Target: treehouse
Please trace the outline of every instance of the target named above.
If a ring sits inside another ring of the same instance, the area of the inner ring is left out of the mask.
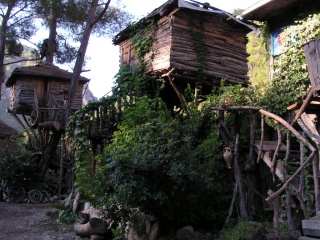
[[[247,39],[246,35],[254,29],[254,27],[233,17],[228,13],[219,9],[212,7],[207,3],[200,3],[195,1],[169,0],[142,19],[137,24],[129,26],[113,38],[113,44],[120,46],[120,67],[129,64],[133,66],[137,64],[138,58],[136,50],[141,50],[144,46],[135,46],[135,42],[134,38],[138,37],[138,41],[144,39],[138,35],[144,30],[144,37],[147,41],[154,37],[150,51],[144,57],[144,62],[148,62],[146,74],[152,78],[157,78],[167,76],[174,78],[176,87],[181,90],[188,84],[195,88],[198,84],[202,85],[202,94],[210,93],[213,86],[219,86],[222,79],[226,80],[226,84],[237,84],[248,85],[247,66],[247,56],[246,49]],[[172,99],[176,95],[171,87],[167,87],[165,91],[167,96]],[[150,22],[154,27],[150,28]]]
[[[21,114],[26,123],[32,127],[36,127],[38,123],[44,124],[48,123],[57,127],[57,123],[62,129],[64,125],[64,118],[65,112],[63,111],[64,103],[69,90],[72,73],[52,65],[37,65],[26,67],[16,68],[6,82],[5,85],[11,88],[10,105],[9,113],[13,114],[19,122],[23,125],[16,115]],[[79,83],[75,93],[71,108],[73,112],[82,106],[82,96],[84,85],[89,82],[88,78],[80,77]],[[28,122],[26,116],[29,116]]]

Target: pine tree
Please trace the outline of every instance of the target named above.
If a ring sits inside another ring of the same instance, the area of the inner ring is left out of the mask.
[[[270,85],[269,76],[269,55],[263,43],[262,38],[263,37],[258,36],[258,37],[253,34],[248,34],[249,41],[247,45],[247,53],[249,54],[248,61],[248,65],[249,69],[248,76],[250,77],[250,81],[253,85],[257,87],[258,90],[264,92],[266,88]]]

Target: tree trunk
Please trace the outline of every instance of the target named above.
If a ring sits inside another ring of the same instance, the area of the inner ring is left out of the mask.
[[[49,34],[48,47],[46,53],[46,63],[49,64],[53,64],[54,54],[56,48],[57,24],[57,18],[56,13],[58,8],[57,3],[58,5],[57,1],[52,1],[52,4],[50,12],[49,23]]]
[[[100,18],[96,19],[95,16],[99,1],[100,0],[93,0],[90,7],[86,24],[86,27],[83,34],[80,47],[77,54],[77,57],[75,65],[73,72],[73,77],[72,75],[71,83],[67,97],[66,108],[66,125],[67,125],[69,114],[71,108],[74,95],[79,82],[80,75],[82,71],[82,68],[89,40],[91,33],[92,30],[95,24],[99,19]],[[101,13],[103,14],[108,8],[111,0],[108,0],[108,1],[105,5],[104,11]],[[98,16],[100,17],[103,15]]]
[[[42,158],[41,165],[42,169],[41,170],[42,176],[45,176],[52,160],[58,144],[62,135],[62,131],[53,131],[47,146],[45,147]]]
[[[6,13],[2,16],[2,20],[0,28],[0,101],[1,99],[1,94],[2,84],[4,80],[5,76],[4,62],[5,58],[5,48],[7,33],[8,27],[8,23],[11,13],[12,10],[16,3],[16,1],[10,1],[12,2],[8,3],[8,7]]]

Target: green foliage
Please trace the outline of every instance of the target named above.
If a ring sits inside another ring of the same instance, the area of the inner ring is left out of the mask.
[[[227,228],[222,231],[219,237],[219,240],[237,240],[242,238],[252,233],[256,228],[256,226],[253,226],[249,224],[250,223],[244,221],[240,221],[239,223],[232,228]]]
[[[263,39],[260,35],[258,37],[253,34],[249,34],[248,36],[247,53],[249,54],[248,61],[248,66],[249,70],[248,74],[250,82],[255,86],[256,86],[258,91],[263,92],[270,86],[268,68],[269,70],[269,55],[267,51],[263,46]]]
[[[277,57],[274,63],[275,72],[274,73],[274,79],[270,88],[266,93],[264,100],[261,103],[262,107],[278,115],[282,114],[286,111],[286,107],[295,102],[302,101],[302,97],[306,94],[307,90],[310,85],[310,81],[303,49],[303,45],[307,42],[319,36],[320,36],[320,14],[315,15],[311,15],[304,20],[295,22],[295,25],[290,26],[284,30],[280,37],[281,42],[284,46],[282,54]]]
[[[133,26],[134,31],[132,33],[130,38],[133,44],[134,49],[135,51],[135,55],[138,61],[139,61],[141,65],[142,63],[146,64],[147,62],[144,61],[144,57],[149,53],[151,54],[151,59],[153,59],[155,53],[152,53],[152,47],[154,43],[156,40],[155,35],[155,31],[158,27],[154,24],[153,20],[148,20],[146,23],[145,21],[142,27],[140,23],[138,23],[134,25]]]
[[[107,146],[105,156],[100,163],[101,167],[98,181],[106,183],[104,202],[116,201],[125,209],[138,208],[143,212],[152,214],[158,217],[165,228],[172,228],[186,224],[201,224],[210,222],[221,223],[221,215],[225,214],[230,196],[230,191],[228,181],[218,181],[226,178],[225,164],[222,159],[222,151],[220,142],[215,132],[212,128],[214,119],[207,116],[208,114],[198,112],[198,116],[194,115],[189,119],[180,120],[171,116],[168,111],[160,101],[142,98],[134,105],[123,112],[123,120],[115,133],[111,144]],[[204,125],[208,127],[205,132],[201,130]],[[150,109],[142,115],[143,109]]]
[[[24,187],[29,186],[33,183],[41,181],[40,171],[37,159],[32,157],[30,152],[27,151],[21,144],[17,143],[17,145],[13,148],[16,150],[9,149],[3,150],[5,151],[0,151],[0,173],[1,179],[5,181],[6,185],[10,188]]]

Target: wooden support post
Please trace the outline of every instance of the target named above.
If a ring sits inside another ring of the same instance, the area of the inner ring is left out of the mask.
[[[254,137],[255,127],[255,123],[254,125],[255,121],[254,114],[252,110],[249,110],[250,126],[250,140],[249,157],[249,162],[251,166],[254,166],[255,163],[254,162],[253,156],[254,152],[254,144],[255,140]]]
[[[64,134],[62,134],[61,140],[61,144],[60,159],[59,180],[59,182],[58,195],[61,196],[62,189],[62,185],[63,171],[64,154],[65,144],[64,138]]]
[[[234,186],[232,198],[230,205],[229,211],[225,222],[224,224],[224,228],[227,227],[228,223],[229,224],[231,217],[233,213],[234,206],[236,199],[238,190],[238,186],[236,182],[234,185]]]
[[[319,185],[319,152],[318,150],[314,157],[313,164],[313,177],[314,181],[315,195],[315,206],[316,212],[320,211],[320,204]]]
[[[299,185],[297,195],[297,197],[300,203],[300,206],[304,214],[305,219],[309,219],[309,215],[305,204],[305,200],[304,185],[304,173],[303,169],[300,173],[299,180]],[[300,143],[300,166],[304,165],[303,164],[305,155],[304,154],[305,148],[304,150],[304,145],[301,141]]]
[[[261,116],[261,139],[260,144],[259,151],[257,159],[257,162],[258,164],[261,158],[263,149],[264,135],[264,125],[265,121],[264,119],[265,117],[262,113]]]
[[[237,134],[236,137],[235,147],[234,160],[234,170],[235,180],[238,187],[239,197],[239,203],[240,215],[241,219],[247,219],[248,217],[247,209],[246,207],[246,203],[243,186],[242,178],[239,164],[238,160],[239,156],[239,134]]]
[[[295,237],[295,233],[293,223],[291,209],[291,192],[292,188],[291,184],[289,184],[286,190],[286,198],[285,205],[287,218],[287,222],[289,229],[289,231],[292,237]]]
[[[281,239],[280,234],[281,234],[280,231],[279,216],[280,218],[280,201],[279,197],[277,197],[273,199],[274,216],[273,220],[274,226],[274,231],[277,239]]]
[[[279,151],[280,148],[282,143],[282,137],[281,132],[277,127],[277,131],[278,139],[277,146],[274,153],[272,160],[271,167],[271,172],[273,177],[273,181],[275,181],[275,170],[277,162],[277,158]],[[279,125],[276,121],[276,124],[279,128]]]

